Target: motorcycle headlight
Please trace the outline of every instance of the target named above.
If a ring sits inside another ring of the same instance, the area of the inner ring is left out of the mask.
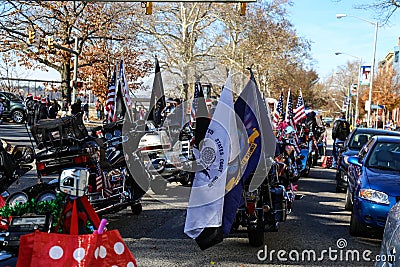
[[[389,199],[387,194],[376,190],[370,189],[361,189],[359,193],[359,197],[367,200],[381,204],[390,204]]]

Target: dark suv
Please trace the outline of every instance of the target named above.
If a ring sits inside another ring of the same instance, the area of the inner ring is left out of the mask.
[[[18,123],[22,123],[25,121],[25,117],[26,111],[24,103],[18,95],[8,92],[0,92],[0,96],[3,100],[4,110],[2,116],[3,119],[11,119],[15,122]]]

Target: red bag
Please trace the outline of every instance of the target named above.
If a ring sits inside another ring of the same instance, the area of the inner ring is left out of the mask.
[[[36,232],[22,236],[20,242],[19,253],[17,267],[42,266],[60,266],[71,267],[75,266],[79,267],[92,266],[120,266],[137,267],[136,261],[134,257],[120,235],[118,230],[113,230],[107,231],[101,234],[93,234],[77,235],[77,228],[73,222],[77,221],[77,215],[76,204],[74,201],[71,222],[71,234],[48,233],[36,231]]]

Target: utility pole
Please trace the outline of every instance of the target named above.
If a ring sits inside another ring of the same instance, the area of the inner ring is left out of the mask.
[[[72,90],[71,103],[75,103],[75,99],[77,86],[78,66],[78,54],[79,56],[78,49],[78,38],[79,37],[75,36],[74,54],[74,64],[73,81],[73,86]]]

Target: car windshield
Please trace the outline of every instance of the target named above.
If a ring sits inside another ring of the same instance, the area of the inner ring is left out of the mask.
[[[373,134],[360,133],[356,133],[352,138],[349,143],[349,148],[355,150],[360,150],[367,142],[373,135]]]
[[[5,93],[7,97],[12,101],[21,101],[21,100],[17,95],[10,93],[8,93],[4,92],[4,95]]]
[[[368,167],[371,167],[381,169],[389,170],[400,171],[400,143],[378,143],[371,152],[370,156],[368,160]]]

